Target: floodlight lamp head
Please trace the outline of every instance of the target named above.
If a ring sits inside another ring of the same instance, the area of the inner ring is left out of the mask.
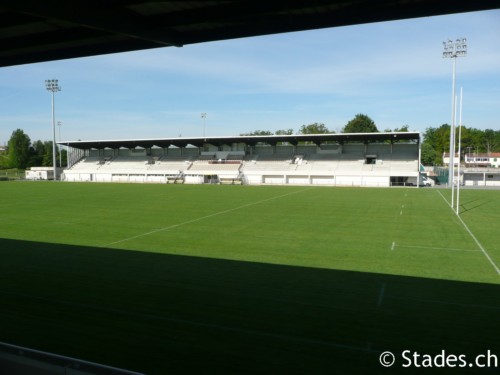
[[[56,79],[48,79],[50,80],[45,80],[46,89],[54,93],[58,91],[61,91],[61,87],[58,84],[58,80]]]
[[[446,42],[443,42],[443,49],[444,47],[443,54],[443,58],[446,58],[451,57],[451,56],[453,52],[453,44],[450,39]]]
[[[456,47],[457,51],[457,56],[460,57],[465,57],[467,54],[467,42],[466,38],[459,38],[461,39],[457,39],[457,43]]]

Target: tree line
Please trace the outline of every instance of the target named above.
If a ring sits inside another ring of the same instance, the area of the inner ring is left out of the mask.
[[[343,133],[362,133],[379,132],[373,120],[368,116],[364,114],[358,114],[344,126],[341,131]],[[296,134],[331,134],[336,132],[328,129],[323,122],[321,123],[316,122],[311,124],[301,126]],[[257,136],[280,135],[291,135],[295,134],[294,129],[287,129],[283,130],[278,130],[274,131],[264,130],[258,130],[240,134],[242,136]]]
[[[8,144],[6,155],[0,155],[0,168],[13,168],[24,169],[35,166],[52,166],[52,141],[44,141],[38,140],[32,143],[29,136],[20,128],[13,132]],[[421,147],[421,160],[423,165],[443,165],[442,159],[443,153],[449,153],[449,142],[451,126],[446,123],[438,127],[430,127],[425,130]],[[490,129],[482,130],[470,127],[462,126],[461,141],[461,157],[467,154],[500,152],[500,130],[494,130]],[[368,116],[364,114],[358,114],[342,128],[341,133],[371,133],[379,131],[374,121]],[[336,132],[329,129],[322,123],[315,122],[311,124],[301,126],[296,134],[330,134]],[[282,129],[277,131],[260,130],[239,134],[243,136],[292,135],[296,132],[292,129]],[[66,150],[61,150],[61,155],[56,147],[56,158],[58,166],[62,158],[62,166],[67,165],[67,155]],[[384,132],[409,132],[409,125],[404,125],[393,130],[384,128]],[[456,139],[458,140],[458,129],[456,129]]]
[[[462,126],[461,133],[461,160],[467,154],[476,154],[478,153],[489,154],[493,152],[500,152],[500,130],[495,130],[489,129],[483,130],[470,127]],[[443,153],[449,153],[451,126],[448,124],[444,124],[436,128],[431,127],[427,128],[423,135],[423,140],[421,148],[422,154],[421,156],[422,164],[427,165],[443,165],[442,161]],[[455,133],[456,145],[458,152],[458,145],[459,129],[457,128]]]
[[[421,147],[421,162],[425,165],[443,165],[443,153],[449,153],[449,146],[451,126],[446,123],[438,127],[429,127],[423,134],[423,139]],[[470,154],[500,152],[500,130],[495,130],[489,129],[483,130],[470,127],[462,126],[461,139],[461,158],[463,159],[465,154]],[[380,132],[372,119],[366,115],[362,114],[358,114],[342,128],[341,133],[363,133]],[[335,133],[335,131],[329,129],[322,123],[314,123],[307,125],[302,125],[296,134],[319,134]],[[266,130],[259,130],[239,135],[290,135],[295,134],[293,129],[279,130],[274,132]],[[409,132],[409,126],[407,124],[393,130],[384,128],[384,132]],[[456,129],[457,149],[458,145],[459,128]]]
[[[8,142],[6,154],[0,156],[0,168],[9,168],[26,169],[30,167],[47,166],[53,166],[53,141],[44,141],[38,140],[32,143],[30,137],[20,129],[16,129],[12,134]],[[56,146],[56,160],[58,167],[61,159],[63,166],[67,164],[67,154],[66,150],[61,150],[59,155],[59,150]]]

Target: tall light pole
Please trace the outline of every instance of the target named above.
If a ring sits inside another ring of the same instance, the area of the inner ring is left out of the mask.
[[[453,58],[452,87],[452,112],[450,138],[449,170],[448,184],[452,190],[452,198],[451,202],[452,208],[454,199],[453,195],[454,189],[453,183],[454,177],[454,165],[455,143],[455,106],[456,96],[455,92],[456,70],[456,57],[465,57],[467,54],[467,42],[466,38],[460,38],[453,42],[450,38],[447,42],[443,42],[443,58]]]
[[[61,131],[62,123],[63,122],[59,121],[57,123],[59,131],[59,141],[61,141]],[[59,154],[60,168],[62,168],[62,156],[61,147],[59,147]]]
[[[57,180],[56,154],[56,142],[55,119],[55,114],[54,103],[55,93],[62,90],[58,83],[58,79],[50,79],[45,81],[46,89],[52,93],[52,117],[53,139],[53,177],[54,181]]]
[[[205,137],[205,124],[207,113],[201,113],[201,117],[203,120],[203,137]]]

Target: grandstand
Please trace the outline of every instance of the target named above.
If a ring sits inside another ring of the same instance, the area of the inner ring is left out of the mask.
[[[367,186],[380,187],[418,185],[420,158],[420,134],[413,132],[392,132],[388,133],[368,133],[232,137],[97,141],[60,142],[68,147],[68,167],[61,178],[66,181],[168,183],[202,184],[207,183],[236,184],[324,185],[341,186]]]

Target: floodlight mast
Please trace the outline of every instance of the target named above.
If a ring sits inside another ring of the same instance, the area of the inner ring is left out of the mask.
[[[467,54],[467,42],[466,38],[458,38],[454,43],[450,38],[447,42],[443,42],[443,58],[453,58],[452,83],[452,113],[450,135],[449,169],[448,184],[451,187],[452,191],[451,207],[453,208],[454,202],[454,167],[455,145],[455,120],[456,114],[455,103],[456,91],[455,87],[456,77],[456,57],[465,57]]]
[[[207,114],[208,113],[201,113],[201,117],[203,120],[203,137],[205,137],[205,129],[206,129],[205,125]]]
[[[52,117],[53,139],[53,178],[55,182],[57,179],[56,152],[56,141],[55,118],[55,112],[54,103],[55,93],[62,89],[59,85],[57,79],[48,79],[50,80],[45,80],[46,90],[52,93]]]

